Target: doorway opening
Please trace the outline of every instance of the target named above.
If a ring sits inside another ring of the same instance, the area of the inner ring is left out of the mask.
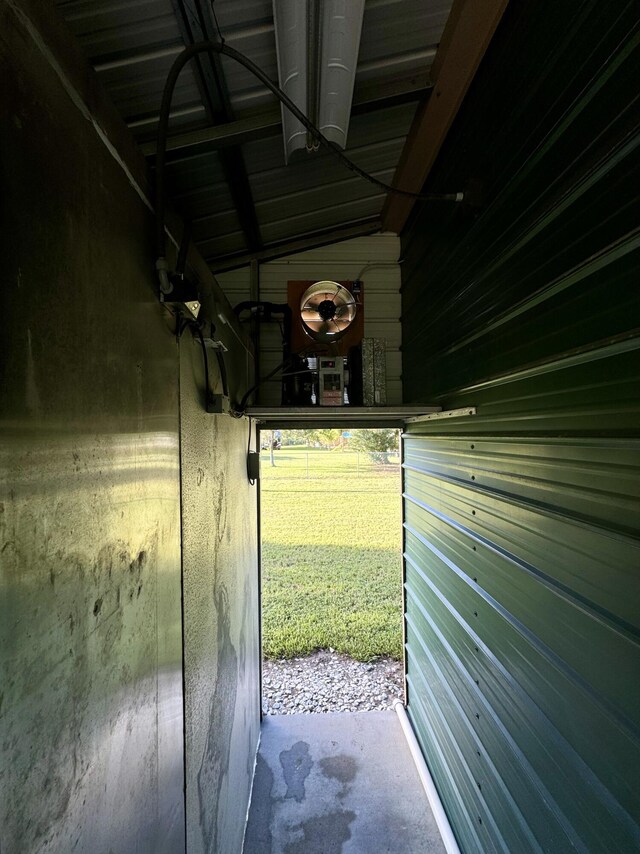
[[[261,430],[260,524],[261,540],[262,702],[263,715],[385,710],[404,697],[401,493],[399,430],[374,429]]]

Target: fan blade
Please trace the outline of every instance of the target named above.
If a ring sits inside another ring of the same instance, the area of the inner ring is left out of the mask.
[[[320,319],[314,319],[316,320],[307,321],[306,324],[307,327],[314,332],[321,333],[326,331],[327,325],[327,321]]]
[[[309,296],[305,302],[305,304],[309,304],[317,306],[323,301],[321,293],[316,293]]]
[[[306,322],[309,320],[315,320],[320,316],[318,311],[319,310],[305,307],[301,312],[302,319]]]

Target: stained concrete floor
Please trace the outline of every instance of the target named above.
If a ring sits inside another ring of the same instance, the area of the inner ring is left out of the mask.
[[[264,719],[243,854],[445,854],[445,850],[396,714],[392,711],[270,716]]]

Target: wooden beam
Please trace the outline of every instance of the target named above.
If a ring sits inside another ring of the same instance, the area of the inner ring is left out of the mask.
[[[393,181],[394,186],[417,193],[421,191],[439,153],[506,7],[509,0],[455,0],[433,64],[433,90],[429,98],[420,104],[404,146]],[[401,234],[416,200],[389,193],[382,212],[383,229]],[[457,186],[452,192],[461,191]]]

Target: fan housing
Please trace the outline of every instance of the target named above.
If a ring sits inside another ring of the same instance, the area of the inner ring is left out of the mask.
[[[306,289],[300,300],[300,319],[305,333],[315,341],[324,344],[329,344],[339,341],[346,333],[355,321],[357,314],[357,304],[354,296],[350,290],[336,282],[327,280],[315,283]]]

